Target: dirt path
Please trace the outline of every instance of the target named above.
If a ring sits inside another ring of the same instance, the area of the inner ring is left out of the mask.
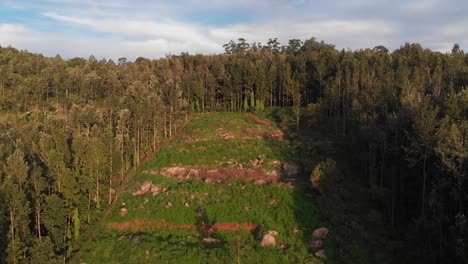
[[[177,225],[170,223],[163,219],[153,220],[149,220],[135,219],[131,221],[116,223],[116,222],[107,224],[107,227],[118,231],[129,231],[136,232],[141,231],[158,229],[175,230],[199,230],[207,233],[211,233],[219,231],[234,231],[242,229],[250,232],[254,232],[257,228],[257,225],[250,223],[240,223],[230,222],[220,223],[216,223],[210,226],[206,225],[196,225],[192,224],[188,225]]]

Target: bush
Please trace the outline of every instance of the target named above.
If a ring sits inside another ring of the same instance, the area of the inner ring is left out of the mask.
[[[319,162],[314,168],[310,176],[310,180],[312,184],[313,188],[318,189],[322,194],[326,190],[326,186],[333,178],[335,174],[336,176],[336,162],[333,160],[328,158],[327,160]]]

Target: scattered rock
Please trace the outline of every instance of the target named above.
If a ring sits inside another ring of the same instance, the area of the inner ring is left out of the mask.
[[[221,242],[221,240],[210,237],[206,237],[208,238],[203,238],[202,241],[204,243],[217,243]]]
[[[320,228],[315,229],[312,234],[312,239],[315,240],[321,239],[325,239],[328,234],[329,230],[328,229],[324,227],[320,227]]]
[[[230,139],[234,139],[235,137],[236,136],[232,133],[228,131],[226,131],[222,128],[221,128],[217,130],[217,136],[220,137],[220,138],[225,140]]]
[[[122,209],[121,207],[119,211],[120,215],[120,216],[124,217],[125,216],[128,214],[128,210],[126,208],[122,207]]]
[[[264,234],[260,243],[261,246],[264,247],[271,246],[275,247],[276,245],[276,240],[275,236],[271,234],[269,232]]]
[[[204,216],[206,213],[206,212],[205,208],[201,207],[200,206],[197,210],[197,216],[200,217]]]
[[[321,258],[326,259],[327,257],[325,253],[325,250],[323,249],[318,250],[316,253],[315,251],[315,256]]]
[[[126,236],[122,235],[124,236],[121,236],[117,239],[120,241],[124,240],[125,238],[126,240]]]
[[[322,248],[324,243],[323,240],[317,239],[319,240],[313,240],[309,242],[309,247],[312,248]]]
[[[286,243],[282,242],[280,244],[280,248],[284,251],[288,249],[289,249],[290,245]]]
[[[264,134],[264,138],[268,140],[273,140],[282,141],[284,138],[284,133],[280,130],[277,130],[273,131],[267,132]]]
[[[276,236],[278,235],[278,232],[276,231],[268,231],[267,233],[271,235]]]
[[[284,172],[285,172],[287,176],[294,176],[298,174],[299,172],[299,168],[296,164],[289,162],[288,162],[283,165]]]
[[[187,174],[187,177],[190,178],[198,178],[199,176],[199,170],[191,168],[190,168]]]
[[[269,163],[275,166],[277,166],[281,165],[281,161],[278,160],[274,160]]]
[[[213,179],[209,178],[205,178],[204,182],[205,184],[209,184],[213,183]]]
[[[144,200],[143,204],[147,204],[149,201],[149,199],[145,197]]]
[[[169,201],[165,207],[166,208],[173,208],[173,204],[170,202]]]
[[[251,207],[245,207],[246,208],[244,208],[246,212],[247,210],[247,212],[251,210]]]
[[[150,180],[146,180],[142,182],[140,186],[140,191],[144,193],[145,193],[150,191],[152,186],[152,181]]]
[[[164,176],[165,177],[170,177],[183,178],[185,177],[187,172],[187,168],[176,166],[174,167],[166,167],[161,169],[160,174]]]
[[[259,160],[255,158],[256,159],[251,160],[250,163],[253,167],[255,167],[259,165]]]
[[[293,228],[292,231],[293,234],[295,235],[299,233],[301,231],[297,228]]]
[[[185,207],[189,207],[189,205],[186,201],[184,204]]]
[[[138,244],[140,243],[140,238],[137,236],[132,236],[131,241],[132,242]]]
[[[269,204],[271,206],[277,205],[278,203],[279,202],[275,199],[274,199],[270,201]]]
[[[259,179],[255,181],[254,184],[258,185],[262,185],[266,184],[266,181],[262,179]]]

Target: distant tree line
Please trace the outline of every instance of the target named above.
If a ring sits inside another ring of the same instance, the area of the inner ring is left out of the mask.
[[[446,54],[424,49],[418,44],[406,44],[392,52],[382,46],[354,51],[338,49],[313,38],[305,41],[294,39],[283,47],[276,39],[270,39],[266,45],[258,43],[249,44],[244,38],[224,44],[225,55],[190,55],[185,53],[156,60],[140,58],[130,63],[123,57],[119,61],[75,58],[64,60],[58,56],[51,58],[10,48],[0,48],[0,226],[3,235],[0,239],[0,259],[10,263],[29,263],[62,262],[70,256],[83,228],[97,221],[106,205],[112,202],[115,192],[129,169],[140,164],[144,157],[154,152],[165,139],[174,135],[191,112],[222,111],[261,111],[267,107],[291,107],[296,124],[300,127],[303,107],[311,105],[319,109],[320,117],[336,135],[348,140],[362,173],[368,180],[369,195],[380,197],[377,201],[383,209],[389,225],[407,235],[408,262],[449,263],[468,263],[467,193],[468,123],[468,56],[456,45]]]

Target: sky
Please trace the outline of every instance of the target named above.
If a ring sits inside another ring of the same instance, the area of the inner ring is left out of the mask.
[[[222,45],[232,39],[245,38],[249,43],[256,42],[266,43],[269,38],[277,38],[284,45],[292,38],[304,40],[314,37],[334,45],[340,49],[372,48],[378,45],[383,45],[392,50],[407,42],[420,44],[435,51],[448,52],[456,42],[464,49],[468,49],[468,0],[462,0],[293,0],[152,0],[0,0],[0,45],[52,56],[59,54],[64,58],[82,57],[86,58],[92,55],[98,58],[117,59],[124,56],[130,60],[140,57],[155,58],[183,52],[209,54],[215,54],[224,52]]]

